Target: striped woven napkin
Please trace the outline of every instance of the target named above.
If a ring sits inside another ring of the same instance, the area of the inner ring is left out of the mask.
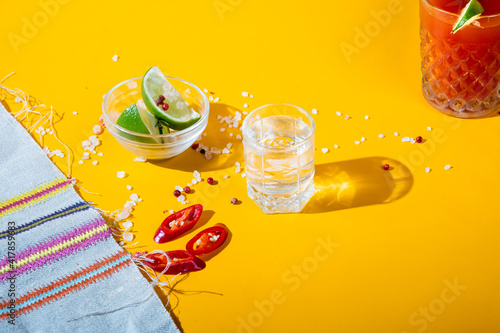
[[[122,249],[112,237],[105,220],[73,190],[73,180],[66,178],[49,159],[27,132],[0,104],[0,332],[130,332],[155,332],[170,333],[179,332],[173,321],[151,286],[143,277],[131,259],[130,254]]]

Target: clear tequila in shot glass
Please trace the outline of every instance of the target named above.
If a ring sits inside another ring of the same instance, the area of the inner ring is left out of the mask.
[[[283,213],[300,212],[314,194],[314,136],[315,126],[313,118],[304,110],[296,106],[285,104],[269,104],[256,109],[247,116],[242,126],[248,196],[266,213]]]

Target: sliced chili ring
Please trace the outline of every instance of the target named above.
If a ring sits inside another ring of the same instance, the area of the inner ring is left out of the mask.
[[[220,223],[213,226],[203,230],[196,235],[187,243],[186,248],[188,252],[194,255],[198,255],[207,254],[215,250],[224,244],[227,238],[229,230],[224,224]]]
[[[163,243],[171,241],[177,238],[193,228],[201,216],[203,210],[203,206],[199,204],[196,204],[191,206],[172,214],[165,219],[160,226],[156,232],[154,238],[155,242],[159,243]]]
[[[170,260],[170,265],[164,274],[172,275],[181,274],[202,270],[206,267],[206,263],[202,260],[186,251],[182,250],[175,250],[173,251],[166,251],[165,254],[161,253],[152,253],[145,255],[148,260],[144,260],[145,265],[160,273],[165,269],[169,260]]]

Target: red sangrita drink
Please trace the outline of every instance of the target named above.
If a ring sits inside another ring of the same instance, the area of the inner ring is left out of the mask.
[[[500,0],[478,0],[486,11],[475,22],[452,34],[452,30],[468,0],[420,0],[422,82],[424,98],[436,109],[448,115],[461,118],[473,118],[485,116],[500,110]]]

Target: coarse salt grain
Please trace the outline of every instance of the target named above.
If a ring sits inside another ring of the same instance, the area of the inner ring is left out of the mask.
[[[100,162],[96,161],[93,161],[92,164],[94,165],[96,165]]]
[[[185,201],[185,196],[184,195],[180,195],[177,199],[177,201],[183,203],[181,202]]]
[[[425,171],[426,169],[426,173],[428,173],[432,170],[428,167],[426,167]]]
[[[136,157],[135,156],[134,161],[142,162],[146,162],[147,160],[146,158],[142,157]]]
[[[327,148],[322,148],[322,152],[326,154],[327,153],[329,152],[329,149]]]
[[[367,138],[363,137],[360,139],[362,142],[366,141],[366,139]]]
[[[396,136],[399,136],[399,133],[398,132],[394,132],[395,137]]]
[[[226,175],[223,176],[224,179],[226,179],[230,178],[230,176],[226,174]]]
[[[220,100],[219,97],[217,97],[212,101],[215,103],[216,103]]]
[[[210,95],[208,99],[210,100],[208,101],[213,101],[213,96]]]
[[[249,95],[249,93],[247,92],[243,92],[240,94],[244,97],[248,97]]]
[[[355,144],[358,145],[360,144],[360,141],[355,141]]]
[[[225,146],[229,149],[233,148],[232,147],[232,143],[229,143]]]
[[[312,114],[317,115],[318,113],[317,109],[312,109],[311,112]]]
[[[85,161],[81,160],[80,159],[79,164],[83,164],[84,162]]]
[[[208,160],[212,159],[212,152],[208,151],[207,151],[204,156],[206,156],[204,157]]]
[[[103,155],[102,151],[101,153],[100,151],[97,155],[102,157]]]
[[[246,173],[242,173],[241,176],[242,177],[246,177]]]
[[[127,232],[123,234],[123,239],[126,241],[132,241],[134,237],[132,233],[128,232]]]
[[[137,199],[139,198],[137,194],[133,193],[135,194],[131,194],[129,198],[133,201],[139,200]]]
[[[132,186],[128,185],[126,185],[127,190],[132,190]]]
[[[117,54],[116,56],[115,54],[112,58],[113,61],[117,62],[118,58]]]
[[[76,115],[78,114],[78,112],[74,111],[73,110],[73,114]]]
[[[432,129],[432,127],[428,126],[427,129],[429,131],[433,130]]]
[[[246,103],[243,105],[246,109],[248,106],[248,104]]]
[[[336,148],[338,148],[340,147],[336,144],[335,143],[334,148],[338,149]]]
[[[120,171],[118,172],[117,173],[117,177],[120,178],[125,178],[126,174],[124,171]]]
[[[237,136],[236,134],[236,139],[242,139],[242,136],[238,134]]]
[[[94,125],[93,130],[93,132],[97,135],[102,133],[102,127],[98,125]]]
[[[203,89],[204,92],[207,93],[208,93],[208,90],[207,89]]]
[[[345,117],[345,121],[346,120],[350,119],[350,116],[349,115],[345,115],[344,119]]]
[[[404,137],[400,140],[403,142],[410,142],[410,137]]]
[[[342,114],[340,111],[336,111],[336,115],[339,116],[343,115]]]
[[[229,133],[229,135],[231,138],[234,134],[233,133]]]
[[[129,220],[126,221],[122,224],[123,226],[126,230],[130,229],[133,225],[133,223]]]
[[[225,128],[220,128],[220,131],[223,132],[225,131]]]
[[[222,151],[223,154],[229,154],[230,152],[231,151],[226,148],[225,147]]]
[[[367,121],[370,117],[367,115],[365,115],[364,119],[365,118]]]
[[[380,138],[384,138],[385,137],[384,134],[379,134],[378,137]]]
[[[447,170],[451,169],[451,164],[450,166],[449,164],[445,166],[444,169]]]
[[[183,191],[183,187],[182,187],[178,185],[177,186],[176,184],[175,189],[180,191],[181,193]]]

